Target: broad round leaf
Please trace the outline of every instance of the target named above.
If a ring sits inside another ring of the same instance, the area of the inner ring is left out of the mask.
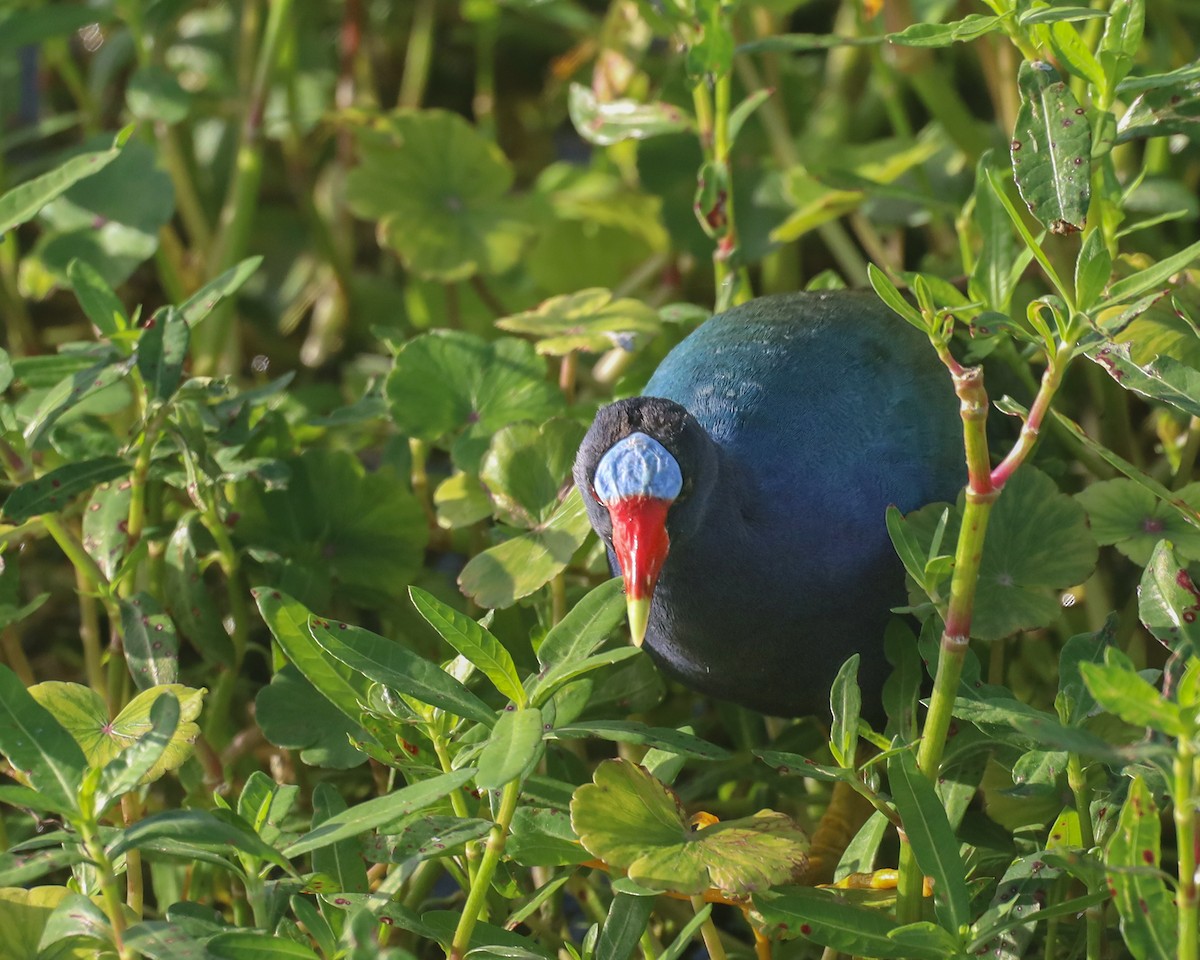
[[[537,351],[543,355],[561,356],[574,351],[597,353],[619,346],[628,348],[632,346],[635,335],[653,336],[661,327],[656,311],[641,301],[626,298],[614,300],[610,291],[600,288],[594,288],[567,295],[551,298],[533,310],[503,318],[495,323],[501,329],[537,337]]]
[[[695,895],[712,886],[731,896],[742,897],[760,889],[795,881],[807,866],[809,839],[788,816],[767,809],[747,817],[694,829],[687,821],[678,796],[640,766],[623,760],[607,760],[598,765],[592,783],[576,789],[571,804],[571,824],[586,850],[611,865],[628,871],[630,878],[645,887]]]
[[[564,485],[570,482],[572,464],[585,431],[584,426],[575,421],[555,418],[539,426],[528,423],[512,424],[495,434],[481,467],[481,476],[504,520],[519,526],[529,528],[548,520],[555,508]]]
[[[270,684],[260,689],[255,699],[255,719],[268,741],[277,746],[301,751],[300,758],[303,763],[316,767],[332,769],[347,769],[361,764],[367,757],[353,746],[350,738],[362,738],[362,730],[318,692],[293,665],[287,664],[272,677]]]
[[[1200,560],[1200,530],[1185,521],[1179,512],[1154,496],[1150,491],[1128,479],[1120,478],[1093,484],[1075,496],[1087,512],[1092,534],[1100,545],[1110,544],[1139,566],[1148,563],[1156,543],[1163,539],[1171,540],[1180,554],[1191,560]],[[1194,483],[1176,491],[1176,495],[1195,509],[1200,509],[1200,483]]]
[[[424,278],[447,282],[465,279],[477,273],[498,274],[515,265],[531,228],[520,215],[517,201],[507,194],[513,179],[511,166],[500,150],[459,115],[439,110],[395,114],[355,133],[361,162],[347,177],[347,199],[353,212],[364,218],[377,220],[380,242],[395,250],[406,267]]]
[[[385,389],[397,427],[412,437],[449,444],[455,463],[466,472],[476,472],[494,433],[506,425],[523,420],[543,421],[563,407],[560,393],[545,380],[545,364],[527,342],[507,337],[491,342],[464,332],[440,330],[411,339],[400,349]]]

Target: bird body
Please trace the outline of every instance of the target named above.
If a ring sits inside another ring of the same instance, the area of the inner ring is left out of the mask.
[[[704,323],[669,354],[646,386],[645,395],[603,407],[580,448],[574,472],[593,525],[607,542],[613,567],[624,574],[631,600],[646,604],[645,646],[664,670],[701,692],[779,716],[823,712],[834,674],[851,654],[858,651],[864,696],[877,698],[886,670],[881,641],[890,608],[903,601],[903,572],[885,531],[885,510],[890,503],[906,512],[933,500],[950,499],[961,484],[962,450],[953,387],[926,340],[869,293],[839,291],[766,297],[741,305]],[[655,552],[659,567],[631,585],[631,558]],[[653,528],[664,520],[640,519],[651,514],[665,518],[665,546],[654,546]]]

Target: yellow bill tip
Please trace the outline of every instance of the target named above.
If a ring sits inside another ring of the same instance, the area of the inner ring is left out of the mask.
[[[631,598],[627,598],[627,614],[632,642],[638,647],[642,646],[645,636],[650,612],[651,598]]]

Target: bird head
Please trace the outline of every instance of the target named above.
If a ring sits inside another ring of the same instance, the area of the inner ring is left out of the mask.
[[[702,448],[709,438],[683,407],[666,399],[641,397],[622,400],[601,409],[579,449],[574,473],[592,524],[609,547],[625,584],[630,629],[634,643],[640,646],[645,636],[655,587],[667,557],[672,533],[687,534],[688,517],[679,517],[694,484],[690,469],[703,459]],[[674,521],[668,534],[668,518]]]

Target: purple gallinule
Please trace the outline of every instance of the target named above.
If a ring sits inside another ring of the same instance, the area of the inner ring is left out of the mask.
[[[904,602],[903,573],[884,526],[889,503],[906,512],[933,500],[952,500],[963,480],[961,432],[951,381],[925,338],[869,292],[838,291],[770,296],[749,302],[708,320],[670,352],[639,396],[600,409],[578,452],[574,472],[592,525],[608,546],[610,563],[625,579],[631,631],[666,672],[702,693],[775,715],[825,714],[830,684],[845,659],[859,651],[864,703],[876,702],[887,670],[881,643],[890,608]]]

